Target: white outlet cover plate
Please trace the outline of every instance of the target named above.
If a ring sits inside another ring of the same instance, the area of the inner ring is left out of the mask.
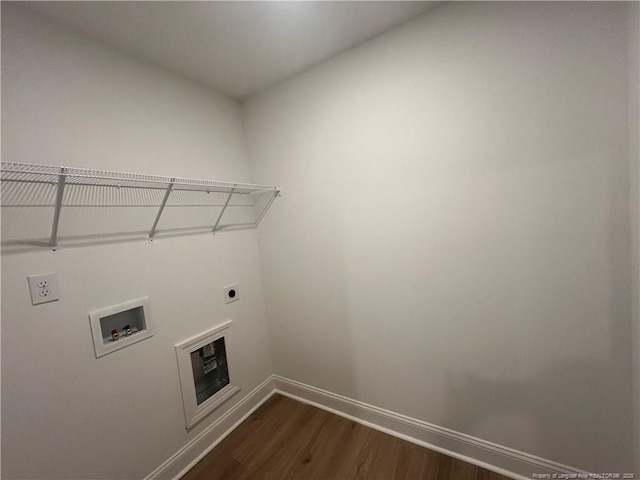
[[[240,296],[239,295],[239,287],[237,283],[224,287],[224,300],[226,304],[239,300]]]
[[[60,300],[59,299],[59,292],[56,274],[54,273],[46,273],[48,274],[33,275],[27,276],[31,298],[32,305],[36,305]]]

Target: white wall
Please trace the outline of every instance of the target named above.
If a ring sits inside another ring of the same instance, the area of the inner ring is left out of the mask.
[[[51,253],[44,247],[2,256],[2,477],[8,479],[28,478],[129,479],[144,477],[272,373],[255,230],[225,234],[168,238],[154,242],[105,243]],[[232,100],[31,16],[10,4],[2,3],[2,160],[51,164],[223,180],[249,181],[249,174],[244,152],[240,107]],[[243,391],[191,431],[185,430],[174,345],[229,318],[234,318],[228,346],[232,379]],[[152,338],[96,360],[94,355],[88,311],[147,295],[157,334]],[[62,300],[36,307],[30,305],[26,275],[57,272]],[[221,287],[236,281],[241,284],[242,300],[224,307]],[[26,215],[24,224],[34,220]]]
[[[634,387],[635,396],[634,400],[635,450],[635,471],[640,473],[640,187],[640,26],[640,2],[629,2],[629,11],[628,47],[629,69],[629,116],[630,200],[632,252],[632,314],[634,325],[634,331],[633,338],[635,343],[633,364],[635,368],[634,377],[635,382]]]
[[[254,182],[280,182],[285,193],[259,233],[276,373],[356,399],[588,471],[629,472],[633,463],[629,201],[626,5],[619,3],[458,3],[444,4],[411,22],[252,99],[245,106],[245,123]]]

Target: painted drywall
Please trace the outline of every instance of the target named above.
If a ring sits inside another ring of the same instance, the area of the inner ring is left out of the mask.
[[[631,242],[632,290],[632,315],[634,326],[633,338],[635,343],[634,354],[634,392],[635,458],[635,471],[640,473],[640,2],[631,2],[627,5],[629,9],[628,40],[629,78],[629,135],[630,183]]]
[[[454,2],[440,5],[424,16],[249,100],[245,105],[245,123],[253,181],[281,183],[284,194],[259,234],[267,305],[276,374],[554,461],[596,472],[629,472],[633,467],[628,128],[627,6],[621,3]]]
[[[7,249],[2,257],[2,477],[8,479],[46,478],[51,479],[132,479],[145,477],[272,373],[255,230],[222,234],[166,238],[153,242],[110,242],[110,237],[91,236],[85,245],[49,253],[48,248]],[[249,172],[244,151],[239,104],[158,68],[152,67],[24,12],[7,2],[2,4],[2,160],[223,180],[249,181]],[[174,345],[230,318],[234,320],[227,343],[231,378],[243,390],[188,433],[185,426]],[[156,336],[96,360],[87,313],[95,310],[148,295]],[[56,272],[62,298],[57,302],[31,307],[26,275]],[[224,306],[222,287],[239,281],[242,300]],[[63,212],[60,222],[69,236],[82,220],[70,225],[71,213]],[[25,213],[21,223],[30,224],[38,220]]]

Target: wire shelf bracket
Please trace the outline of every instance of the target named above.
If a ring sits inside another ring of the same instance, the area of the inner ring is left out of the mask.
[[[58,177],[58,181],[56,195],[54,212],[53,219],[52,229],[50,238],[49,245],[54,252],[57,248],[57,235],[59,224],[60,215],[62,206],[62,201],[64,193],[65,185],[66,185],[65,168],[61,166],[61,171]]]
[[[221,210],[213,227],[213,228],[212,232],[215,233],[221,219],[225,211],[228,206],[231,199],[235,191],[234,187],[229,193]],[[256,224],[257,226],[257,221]]]
[[[173,188],[175,179],[172,178],[171,181],[167,187],[157,214],[154,222],[151,228],[149,235],[149,240],[152,241],[154,236],[162,213],[165,207],[168,200],[170,194]]]

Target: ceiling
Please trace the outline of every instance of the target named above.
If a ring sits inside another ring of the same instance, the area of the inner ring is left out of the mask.
[[[178,73],[227,95],[242,100],[372,38],[426,11],[436,3],[391,1],[357,2],[302,1],[292,2],[196,2],[184,1],[96,2],[92,1],[56,2],[18,2],[25,8],[157,65]]]

